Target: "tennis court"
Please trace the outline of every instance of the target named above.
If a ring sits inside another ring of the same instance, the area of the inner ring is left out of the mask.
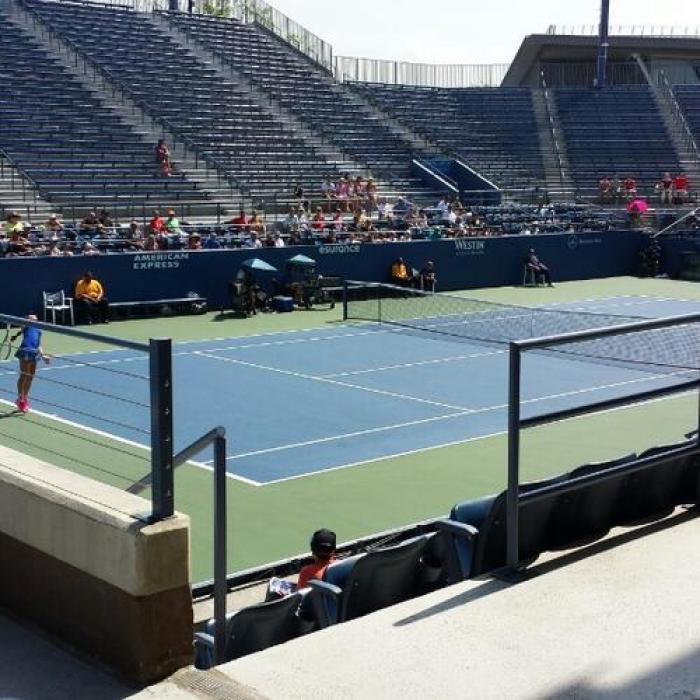
[[[506,427],[507,346],[390,324],[348,322],[327,318],[320,327],[226,338],[181,340],[173,345],[176,450],[219,423],[226,427],[229,438],[228,468],[232,490],[232,569],[304,551],[306,535],[320,519],[331,517],[343,540],[445,513],[454,501],[502,488],[504,467],[502,434]],[[147,357],[123,349],[61,353],[49,367],[40,369],[33,391],[33,412],[22,418],[7,411],[0,427],[5,442],[53,462],[79,470],[124,488],[147,473],[148,407]],[[524,363],[524,415],[566,408],[682,381],[687,371],[673,372],[534,354]],[[624,294],[546,304],[552,310],[625,318],[650,318],[700,312],[700,302],[658,295]],[[207,577],[211,554],[209,524],[211,481],[208,470],[188,467],[178,471],[177,507],[193,517],[193,560],[195,580]],[[688,402],[680,398],[622,412],[631,436],[646,424],[631,417],[684,415]],[[0,395],[6,404],[14,393],[15,363],[11,360],[0,365]],[[534,477],[566,465],[554,466],[567,449],[561,445],[525,471]],[[562,425],[557,440],[566,435],[571,448],[593,441],[580,426]],[[625,436],[614,435],[599,441],[585,455],[612,457],[610,442],[625,443]],[[89,436],[89,450],[66,448],[66,432]],[[673,425],[673,431],[693,428],[694,413],[688,411],[686,423]],[[651,417],[650,440],[663,421]],[[49,456],[54,445],[60,446],[58,459]],[[206,466],[209,455],[202,454],[200,466]]]

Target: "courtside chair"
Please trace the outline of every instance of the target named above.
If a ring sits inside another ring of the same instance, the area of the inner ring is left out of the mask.
[[[61,290],[57,292],[43,292],[43,320],[47,323],[51,314],[51,323],[56,324],[56,314],[60,314],[61,321],[65,322],[66,314],[70,321],[71,326],[75,325],[73,302],[73,298],[65,296],[65,291]]]

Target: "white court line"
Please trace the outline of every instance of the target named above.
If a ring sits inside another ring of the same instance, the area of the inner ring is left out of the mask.
[[[479,353],[454,356],[443,358],[405,363],[352,371],[336,373],[334,374],[320,375],[324,378],[334,378],[359,375],[390,370],[399,369],[438,364],[477,358],[504,354],[508,352],[506,349],[502,350]]]
[[[203,357],[229,363],[276,373],[297,378],[348,388],[361,391],[415,402],[445,408],[456,411],[469,411],[469,408],[421,398],[405,394],[372,388],[317,376],[255,363],[214,355],[204,351],[195,351],[193,354]]]
[[[66,419],[54,414],[50,414],[39,410],[31,409],[30,415],[36,415],[49,420],[105,438],[112,440],[116,442],[143,450],[147,452],[151,449],[140,443],[88,426]],[[242,476],[232,474],[227,472],[226,477],[254,486],[261,486],[261,483]],[[185,463],[211,472],[212,468],[208,463],[189,460]],[[15,408],[15,404],[8,400],[0,398],[0,403]],[[22,416],[16,416],[21,420]]]
[[[262,487],[270,486],[311,477],[319,477],[328,473],[366,465],[381,461],[466,444],[484,439],[507,435],[507,429],[496,432],[436,445],[432,445],[389,455],[349,463],[315,471],[263,482]],[[669,396],[646,400],[634,405],[639,406],[670,400],[695,393],[691,390],[674,396]],[[593,415],[602,415],[626,409],[630,406],[622,406],[597,412]],[[566,420],[580,420],[593,417],[589,414],[572,417]]]
[[[496,405],[472,409],[466,409],[456,413],[386,426],[382,426],[344,434],[256,450],[229,456],[226,461],[232,461],[248,457],[294,449],[377,433],[401,429],[419,424],[442,421],[457,417],[474,416],[506,409],[508,404],[504,403]],[[553,399],[564,398],[602,390],[651,381],[672,376],[681,376],[687,374],[687,371],[659,374],[602,385],[541,396],[523,400],[520,405],[532,404]],[[396,456],[397,455],[388,455],[375,458],[368,461],[376,461]],[[320,473],[327,470],[319,470],[308,474]],[[210,459],[206,464],[212,464]]]

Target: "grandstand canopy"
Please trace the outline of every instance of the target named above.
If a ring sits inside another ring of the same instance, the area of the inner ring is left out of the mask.
[[[503,87],[536,86],[540,85],[540,72],[544,71],[549,85],[572,85],[591,86],[594,73],[598,38],[594,36],[555,34],[534,34],[524,39],[502,83]],[[609,54],[611,83],[623,84],[643,82],[643,76],[634,68],[635,62],[634,55],[638,54],[644,61],[656,81],[663,70],[672,83],[700,83],[700,36],[621,36],[611,36]]]

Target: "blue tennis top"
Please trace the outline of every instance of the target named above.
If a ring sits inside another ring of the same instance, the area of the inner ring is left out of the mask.
[[[42,332],[37,328],[30,326],[25,326],[22,332],[22,339],[19,350],[21,350],[37,352],[41,344],[41,340]]]

